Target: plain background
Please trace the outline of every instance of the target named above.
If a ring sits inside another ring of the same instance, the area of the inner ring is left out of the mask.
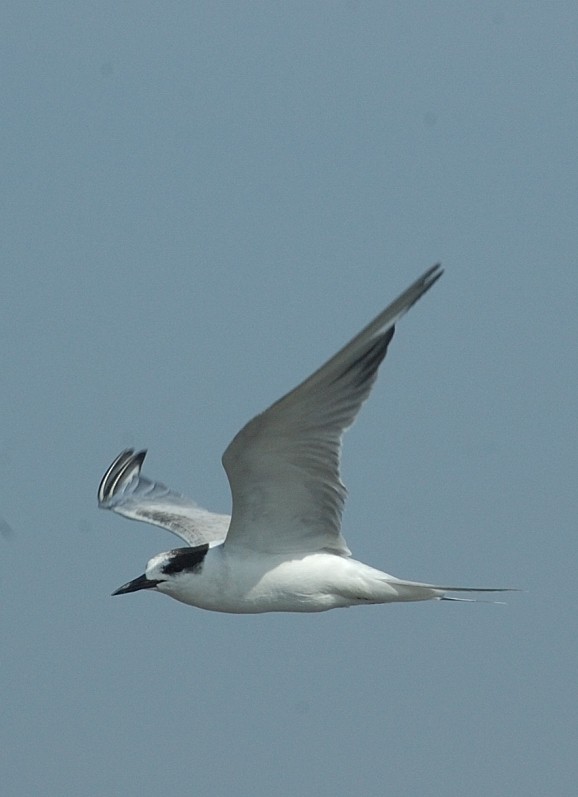
[[[190,794],[292,797],[499,795],[514,797],[573,794],[576,782],[576,674],[578,226],[577,8],[575,2],[52,2],[6,1],[3,7],[1,107],[0,472],[4,536],[0,538],[1,793],[10,797]],[[446,270],[441,282],[401,321],[376,388],[345,444],[343,471],[350,493],[343,526],[355,556],[401,577],[475,585],[520,587],[505,606],[437,603],[362,608],[317,615],[228,616],[202,612],[150,593],[109,598],[112,589],[143,572],[148,557],[180,544],[168,534],[96,510],[96,487],[109,462],[126,445],[149,448],[145,471],[215,510],[229,511],[229,492],[219,456],[241,425],[309,374],[424,270],[440,259]]]

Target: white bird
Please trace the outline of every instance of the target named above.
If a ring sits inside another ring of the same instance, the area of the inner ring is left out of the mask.
[[[331,359],[297,387],[243,427],[225,451],[222,459],[232,492],[232,516],[211,513],[163,485],[140,475],[146,451],[123,450],[105,473],[98,491],[99,506],[130,518],[144,521],[166,528],[187,542],[187,546],[158,554],[148,562],[145,574],[114,591],[114,596],[144,589],[156,590],[182,602],[208,610],[233,613],[290,612],[317,612],[339,607],[434,599],[464,600],[447,596],[445,592],[491,592],[503,590],[448,587],[399,579],[352,558],[340,528],[346,492],[339,472],[342,435],[352,424],[371,389],[394,332],[394,325],[443,273],[438,264],[427,271]]]

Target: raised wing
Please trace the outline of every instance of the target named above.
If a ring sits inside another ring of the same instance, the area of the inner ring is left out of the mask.
[[[394,333],[394,325],[443,273],[438,264],[427,271],[331,359],[301,384],[247,424],[235,437],[223,454],[223,464],[229,480],[233,499],[232,517],[225,545],[226,549],[243,548],[266,553],[305,553],[324,549],[346,556],[351,554],[341,533],[341,519],[346,493],[339,471],[342,434],[353,422],[370,391]]]
[[[146,455],[146,450],[135,453],[133,449],[125,449],[112,463],[102,478],[98,491],[99,508],[112,510],[128,518],[147,522],[169,530],[193,546],[207,543],[212,546],[224,541],[230,521],[230,516],[212,513],[199,507],[193,502],[159,482],[154,482],[141,475],[141,468]]]

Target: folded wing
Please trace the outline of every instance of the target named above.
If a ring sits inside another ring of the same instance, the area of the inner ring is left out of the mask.
[[[140,451],[135,453],[133,449],[126,449],[116,458],[103,476],[98,491],[98,501],[101,508],[111,510],[131,519],[147,522],[166,529],[175,534],[192,546],[207,543],[212,546],[221,543],[225,539],[231,516],[212,513],[199,507],[195,503],[159,482],[154,482],[141,475],[141,468],[147,451]]]
[[[437,265],[427,271],[331,359],[301,384],[247,424],[235,437],[223,455],[223,464],[229,480],[233,499],[233,511],[225,548],[244,548],[265,553],[303,553],[325,549],[347,557],[350,553],[341,532],[341,517],[346,494],[339,472],[342,434],[353,422],[370,391],[394,333],[394,324],[441,277],[442,271]]]

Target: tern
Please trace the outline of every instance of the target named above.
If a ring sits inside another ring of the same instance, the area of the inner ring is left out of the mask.
[[[232,613],[316,612],[357,605],[430,600],[474,600],[448,596],[447,592],[502,592],[502,589],[451,587],[400,579],[353,559],[340,529],[346,491],[339,474],[343,432],[351,426],[369,394],[393,336],[396,323],[437,281],[443,272],[439,264],[427,271],[313,375],[246,424],[227,447],[222,459],[232,494],[232,516],[209,512],[173,490],[140,474],[146,451],[124,450],[112,463],[102,478],[98,492],[99,507],[162,527],[179,536],[187,545],[156,555],[148,563],[144,574],[116,589],[113,596],[147,589],[163,593],[181,602],[207,610]]]

